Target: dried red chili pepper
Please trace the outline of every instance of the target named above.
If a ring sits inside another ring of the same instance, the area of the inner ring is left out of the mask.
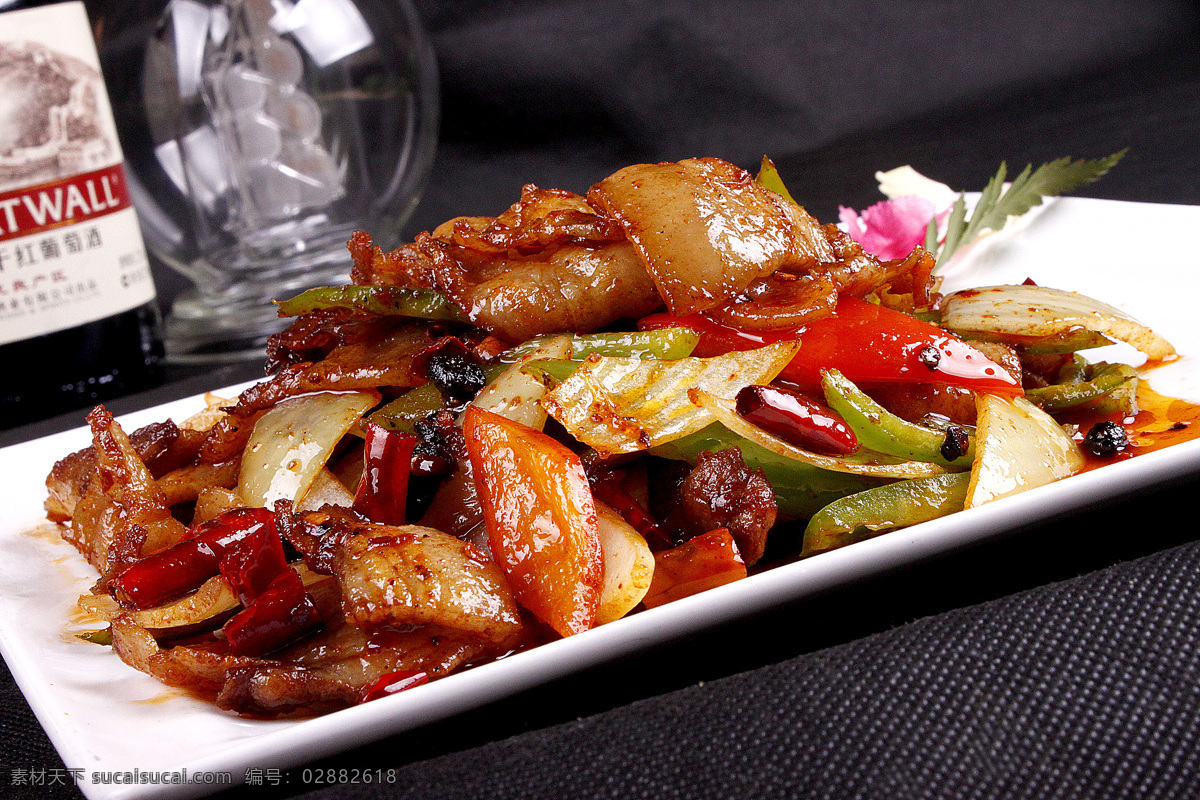
[[[409,478],[414,450],[419,441],[418,436],[400,431],[390,431],[375,423],[368,422],[364,461],[364,471],[354,498],[353,509],[379,523],[394,525],[403,524],[406,520]]]
[[[259,527],[227,549],[220,559],[219,569],[244,606],[248,606],[256,601],[282,572],[291,570],[287,563],[282,541],[275,525]]]
[[[318,610],[299,576],[294,570],[285,567],[262,593],[247,607],[230,619],[223,628],[232,653],[236,655],[259,656],[269,653],[295,641],[319,625],[321,620]]]
[[[118,598],[134,608],[148,608],[178,597],[196,589],[220,571],[221,558],[236,543],[260,530],[269,531],[263,535],[278,538],[273,512],[263,508],[232,509],[192,529],[192,537],[165,550],[142,559],[123,570],[109,584]]]
[[[428,682],[428,676],[425,672],[413,670],[401,670],[388,673],[380,677],[364,688],[360,695],[359,702],[364,703],[394,694]]]
[[[658,522],[653,519],[637,499],[630,494],[617,480],[603,479],[592,483],[593,496],[610,507],[615,511],[647,540],[652,549],[661,549],[674,546],[674,543]]]
[[[736,409],[740,415],[764,430],[798,447],[827,455],[846,455],[858,449],[858,441],[853,431],[836,413],[802,394],[783,387],[752,385],[739,390],[736,399]]]

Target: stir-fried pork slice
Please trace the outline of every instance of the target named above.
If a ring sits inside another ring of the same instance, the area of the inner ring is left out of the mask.
[[[195,501],[202,492],[211,488],[220,488],[231,489],[236,486],[239,472],[239,459],[234,459],[218,464],[194,464],[185,466],[164,475],[157,483],[168,506]]]
[[[192,524],[197,525],[214,518],[229,510],[246,507],[243,500],[234,489],[212,486],[202,490],[196,497]]]
[[[291,501],[277,500],[273,508],[278,529],[284,540],[302,554],[309,569],[318,574],[332,575],[341,543],[359,527],[371,523],[365,517],[347,508],[324,506],[319,509],[297,513]]]
[[[495,256],[536,256],[569,244],[599,246],[620,242],[625,238],[619,226],[590,206],[583,196],[562,190],[545,190],[526,184],[519,201],[497,217],[457,217],[441,224],[432,232],[418,237],[444,246],[465,262],[462,266],[469,273],[485,269]],[[411,254],[404,248],[385,254],[375,247],[367,234],[359,232],[352,237],[348,245],[353,259],[352,282],[364,285],[395,285],[442,289],[434,283],[451,280],[454,276],[429,274],[428,254],[410,261],[404,259]]]
[[[720,159],[702,158],[667,163],[631,165],[611,175],[589,190],[588,200],[621,223],[627,237],[645,263],[670,311],[678,316],[715,307],[738,294],[756,280],[783,268],[835,260],[835,254],[818,223],[799,207],[757,183],[747,171]]]
[[[541,258],[499,259],[491,266],[498,272],[493,276],[479,281],[455,298],[471,318],[493,333],[511,342],[521,342],[540,334],[567,331],[585,332],[601,328],[618,320],[643,316],[659,308],[661,302],[644,267],[628,243],[621,242],[601,247],[566,245]]]
[[[562,190],[544,190],[530,184],[523,187],[520,200],[497,217],[460,217],[444,223],[435,230],[433,235],[440,240],[447,241],[473,253],[499,255],[512,253],[535,254],[569,243],[587,243],[595,245],[621,241],[625,237],[621,227],[611,218],[597,213],[582,195]]]
[[[191,692],[215,702],[221,707],[251,716],[269,717],[301,710],[314,714],[328,712],[354,703],[360,690],[344,682],[313,674],[303,668],[283,664],[277,660],[233,655],[220,640],[187,645],[162,646],[150,631],[137,625],[128,616],[119,616],[112,623],[113,648],[127,664],[154,677],[167,686]],[[270,675],[288,675],[288,680],[275,679],[266,703],[258,703],[253,690],[257,676],[264,673]]]
[[[509,342],[523,341],[541,333],[594,330],[621,319],[639,317],[660,307],[662,302],[643,263],[613,220],[591,208],[582,196],[568,192],[542,190],[527,185],[520,201],[499,217],[462,217],[446,222],[431,233],[420,234],[413,242],[386,254],[358,239],[350,242],[355,264],[353,275],[355,282],[437,289],[455,301],[473,322]]]
[[[439,290],[456,302],[473,322],[512,344],[544,333],[594,330],[624,318],[636,318],[657,309],[662,303],[640,259],[626,241],[597,245],[569,243],[533,255],[515,256],[488,254],[486,258],[423,233],[415,241],[384,256],[388,271],[380,273],[399,284]]]
[[[250,387],[240,394],[235,404],[209,430],[197,457],[201,463],[218,464],[235,458],[247,443],[258,415],[285,399],[305,393],[323,391],[353,391],[385,387],[406,388],[423,384],[426,379],[422,371],[414,367],[414,358],[433,343],[436,337],[427,325],[404,323],[369,338],[334,347],[322,361],[293,364],[284,368],[268,379]]]
[[[305,563],[315,572],[335,575],[340,589],[340,608],[348,622],[367,627],[434,624],[459,630],[502,644],[509,644],[523,632],[523,623],[515,599],[500,570],[485,552],[451,535],[422,525],[388,526],[373,523],[346,509],[327,507],[314,511],[293,513],[288,503],[276,503],[276,518],[282,535],[305,556]]]
[[[976,422],[976,410],[975,395],[971,390],[954,386],[914,383],[888,383],[868,386],[867,391],[879,402],[895,414],[910,421],[916,422],[929,415],[944,417],[957,424],[973,426]],[[1021,359],[1013,349],[1003,344],[986,342],[971,342],[974,346],[1018,380],[1022,379],[1022,368]]]
[[[362,314],[346,308],[327,308],[312,311],[296,318],[288,327],[268,338],[266,373],[273,374],[286,367],[307,362],[322,361],[335,347],[376,339],[390,332],[394,325],[394,321],[386,317]]]
[[[86,417],[92,430],[96,464],[85,493],[73,510],[72,522],[64,536],[79,549],[104,577],[116,568],[141,556],[169,547],[184,538],[187,528],[172,516],[163,494],[122,428],[104,406],[98,406]]]
[[[931,300],[931,273],[936,260],[919,248],[905,258],[882,262],[867,253],[845,233],[831,225],[823,228],[837,255],[834,261],[812,263],[805,270],[795,272],[782,270],[752,283],[740,298],[711,310],[712,316],[722,323],[743,329],[760,330],[794,328],[832,314],[840,296],[862,297],[883,287],[911,296],[911,304],[916,307],[927,307]]]
[[[136,623],[133,614],[117,613],[111,624],[114,649],[125,662],[172,687],[184,689],[213,700],[222,708],[251,716],[271,717],[286,714],[320,714],[358,702],[364,690],[379,678],[396,671],[424,672],[432,681],[472,662],[499,657],[520,643],[518,635],[501,644],[461,631],[434,625],[385,626],[369,630],[345,623],[340,607],[340,592],[333,578],[308,586],[326,626],[301,640],[264,658],[232,655],[224,639],[214,638],[172,646],[159,641],[153,632]]]
[[[385,255],[362,233],[351,239],[355,283],[433,288],[452,298],[476,324],[513,343],[547,332],[594,330],[624,318],[636,318],[665,306],[676,315],[717,308],[729,323],[760,328],[794,324],[831,313],[839,292],[861,296],[886,284],[901,285],[916,296],[924,296],[932,259],[880,263],[834,226],[822,226],[802,208],[758,183],[747,171],[720,159],[705,158],[625,167],[591,188],[586,196],[525,186],[521,200],[498,217],[459,217]]]
[[[502,655],[505,651],[490,643],[463,633],[433,626],[369,631],[349,625],[337,625],[279,654],[276,662],[231,668],[215,701],[220,707],[247,715],[270,716],[299,712],[319,713],[358,702],[364,690],[377,680],[393,672],[422,672],[431,680],[444,676],[469,663]]]
[[[510,643],[521,633],[522,623],[517,604],[498,566],[475,547],[440,531],[416,525],[397,527],[371,525],[344,539],[337,553],[334,572],[342,591],[342,604],[348,623],[373,628],[381,625],[436,624],[449,629],[463,631],[499,644]]]
[[[79,502],[86,493],[90,480],[95,471],[96,457],[94,448],[89,447],[66,456],[55,463],[46,481],[48,496],[45,505],[48,519],[55,522],[66,522],[71,519]]]
[[[864,390],[891,412],[907,420],[915,423],[930,415],[943,417],[956,424],[972,426],[976,421],[975,395],[971,390],[954,386],[930,384],[900,383],[890,384],[883,383],[866,386]]]
[[[335,347],[327,356],[318,362],[297,364],[283,369],[267,380],[251,386],[240,395],[231,413],[243,416],[270,408],[282,400],[296,395],[320,391],[354,391],[382,387],[409,388],[425,382],[425,375],[414,368],[413,359],[435,341],[436,337],[427,325],[420,324],[402,324],[379,336]]]
[[[739,450],[731,447],[715,452],[701,452],[696,465],[683,482],[680,492],[682,521],[691,534],[699,535],[718,528],[727,528],[737,544],[739,553],[747,567],[756,563],[764,553],[768,534],[777,519],[777,506],[773,490],[761,471],[746,466]]]
[[[130,615],[118,615],[112,622],[113,649],[125,663],[158,679],[168,686],[188,690],[213,699],[224,685],[231,669],[271,663],[263,659],[244,656],[234,656],[218,649],[199,646],[183,646],[163,648],[150,631],[136,624]]]
[[[147,425],[129,434],[129,440],[134,451],[156,479],[184,466],[194,459],[203,439],[203,432],[195,430],[182,429],[170,420]],[[45,505],[48,518],[56,522],[66,522],[71,518],[76,505],[86,492],[88,484],[96,470],[97,452],[93,445],[67,456],[56,463],[47,479],[48,498]]]

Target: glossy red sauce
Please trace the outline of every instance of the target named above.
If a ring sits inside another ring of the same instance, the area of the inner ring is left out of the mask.
[[[1124,425],[1131,444],[1117,453],[1098,457],[1083,447],[1086,458],[1085,471],[1192,440],[1200,437],[1200,404],[1162,395],[1150,388],[1145,380],[1140,380],[1137,393],[1138,412],[1131,416],[1078,413],[1058,415],[1061,422],[1079,425],[1079,430],[1074,439],[1080,443],[1092,425],[1107,419]]]

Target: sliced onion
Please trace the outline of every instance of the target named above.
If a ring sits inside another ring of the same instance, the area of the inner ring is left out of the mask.
[[[589,356],[575,372],[546,395],[542,406],[578,440],[605,454],[626,453],[642,450],[695,433],[713,421],[712,413],[688,400],[689,390],[698,388],[721,397],[734,397],[743,386],[769,383],[795,355],[799,346],[797,342],[781,342],[754,350],[733,352],[710,358],[688,358],[673,360],[653,360]]]
[[[236,404],[236,399],[227,399],[209,392],[204,395],[205,408],[179,423],[180,428],[186,430],[204,431],[208,430],[218,421],[227,415],[224,409]]]
[[[541,359],[569,359],[572,348],[571,336],[559,335],[548,339],[526,353],[477,394],[472,404],[519,422],[537,430],[542,430],[547,416],[539,403],[547,391],[542,381],[521,369],[529,362]]]
[[[321,472],[337,444],[368,410],[380,402],[379,392],[364,392],[307,394],[285,400],[267,411],[257,422],[245,449],[239,475],[238,494],[247,506],[270,507],[278,499],[302,501]]]
[[[159,606],[128,612],[131,618],[138,626],[155,631],[176,631],[203,625],[240,607],[240,601],[224,576],[218,575],[209,579],[197,590],[186,596]],[[329,576],[315,573],[301,562],[292,565],[306,587],[333,579]]]
[[[1151,360],[1160,361],[1175,355],[1175,349],[1168,341],[1123,311],[1087,296],[1063,290],[1033,285],[1001,285],[959,291],[946,297],[942,304],[941,326],[956,332],[988,334],[1027,340],[1061,336],[1083,328],[1126,343],[1145,353]]]
[[[1083,466],[1084,458],[1075,442],[1052,417],[1022,397],[1008,399],[982,394],[976,396],[977,418],[976,454],[966,500],[967,508],[1019,493],[1035,487],[1051,483],[1076,472]]]
[[[610,507],[598,501],[596,503],[598,531],[604,563],[604,575],[596,621],[597,626],[625,616],[640,603],[646,594],[652,581],[655,564],[654,556],[643,536]]]
[[[326,505],[338,506],[348,508],[353,505],[354,494],[329,468],[323,468],[316,476],[303,500],[298,506],[298,510],[316,510]]]
[[[894,462],[875,455],[865,456],[856,454],[844,457],[826,456],[801,449],[774,436],[749,422],[737,413],[735,402],[718,397],[702,390],[696,390],[690,393],[692,400],[709,412],[719,421],[733,432],[779,455],[822,469],[830,471],[882,478],[907,479],[925,477],[946,473],[947,469],[934,463],[911,461]]]

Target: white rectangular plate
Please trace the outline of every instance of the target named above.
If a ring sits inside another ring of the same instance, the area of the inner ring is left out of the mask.
[[[0,449],[0,651],[68,768],[81,770],[80,788],[94,800],[151,796],[197,796],[223,788],[203,781],[164,785],[155,781],[224,772],[241,782],[247,769],[287,768],[442,718],[661,641],[1008,530],[1043,517],[1200,470],[1200,440],[1091,471],[1039,489],[777,569],[365,705],[306,721],[243,720],[171,689],[124,665],[109,649],[82,642],[70,633],[75,598],[89,589],[96,575],[43,519],[44,479],[55,460],[90,443],[84,429]],[[1200,208],[1062,198],[1032,212],[1010,229],[977,243],[947,274],[947,289],[1024,281],[1078,291],[1122,308],[1172,340],[1183,357],[1149,374],[1152,387],[1165,394],[1200,401],[1200,327],[1193,316],[1200,271],[1190,233],[1200,225]],[[202,407],[203,398],[191,398],[121,418],[128,429],[170,417],[179,420]],[[94,782],[92,773],[137,771],[145,782],[125,785]],[[1102,356],[1138,364],[1137,352],[1116,346]]]

